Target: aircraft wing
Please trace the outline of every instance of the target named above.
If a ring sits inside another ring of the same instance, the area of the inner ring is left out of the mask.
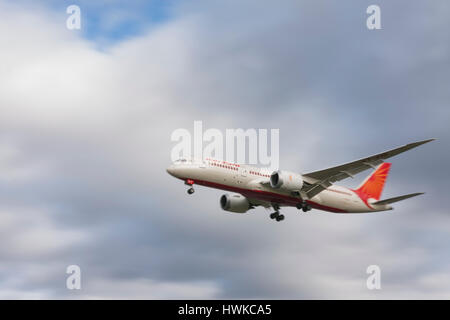
[[[371,168],[376,168],[376,166],[384,162],[384,160],[409,150],[436,139],[429,139],[412,143],[393,149],[361,159],[330,168],[308,173],[302,175],[306,183],[302,191],[309,199],[313,197],[330,186],[335,182],[349,177],[353,177],[354,175]]]

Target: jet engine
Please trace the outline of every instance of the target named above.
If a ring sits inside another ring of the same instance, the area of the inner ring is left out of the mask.
[[[220,201],[221,208],[226,211],[237,213],[244,213],[248,211],[251,207],[251,206],[247,198],[241,195],[237,194],[229,195],[231,194],[225,194],[221,196]]]
[[[277,170],[273,172],[270,177],[270,183],[271,187],[275,189],[290,190],[300,190],[303,185],[303,180],[300,174],[284,171]]]

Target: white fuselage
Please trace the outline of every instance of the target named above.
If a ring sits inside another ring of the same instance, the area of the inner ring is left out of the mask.
[[[300,196],[293,195],[290,190],[275,189],[267,183],[270,178],[271,172],[265,169],[210,159],[200,161],[181,160],[174,163],[167,170],[169,174],[182,180],[189,184],[201,185],[229,191],[239,193],[251,200],[252,203],[268,207],[273,205],[282,206],[294,206],[303,201]],[[366,203],[354,190],[344,187],[336,185],[332,185],[312,198],[305,201],[313,207],[313,208],[338,213],[360,213],[389,210],[392,208],[387,205],[373,205],[370,200]]]

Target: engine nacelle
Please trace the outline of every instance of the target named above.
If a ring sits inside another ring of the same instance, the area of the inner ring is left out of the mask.
[[[274,171],[270,177],[270,183],[271,187],[275,189],[290,190],[299,190],[302,188],[303,184],[303,180],[301,175],[296,173],[289,172],[283,171],[277,170],[279,171]]]
[[[226,211],[237,213],[244,213],[248,211],[251,207],[251,206],[247,198],[241,195],[237,194],[229,195],[231,194],[225,194],[221,196],[220,201],[221,208]]]

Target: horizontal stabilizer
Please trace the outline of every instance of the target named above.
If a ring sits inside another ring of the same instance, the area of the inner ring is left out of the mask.
[[[409,194],[391,198],[379,201],[372,203],[374,205],[384,205],[394,203],[403,200],[420,195],[425,194],[423,193],[411,193],[413,194]]]

